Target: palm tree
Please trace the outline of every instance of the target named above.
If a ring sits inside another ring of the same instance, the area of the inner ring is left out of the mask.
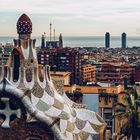
[[[134,87],[129,89],[125,92],[124,101],[123,103],[119,102],[114,105],[115,113],[116,114],[112,117],[115,117],[119,119],[119,120],[126,119],[127,119],[127,123],[122,127],[121,132],[122,133],[125,135],[127,135],[129,138],[132,137],[132,140],[137,140],[138,136],[138,134],[140,130],[138,130],[138,123],[139,125],[138,118],[139,120],[138,116],[139,112],[138,114],[138,108],[140,105],[140,97],[137,92],[136,87]]]

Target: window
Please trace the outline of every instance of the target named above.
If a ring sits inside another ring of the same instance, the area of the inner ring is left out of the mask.
[[[19,75],[20,59],[20,54],[16,53],[17,54],[14,54],[13,58],[14,62],[13,71],[13,81],[18,81]]]
[[[60,57],[60,59],[66,59],[66,57]]]

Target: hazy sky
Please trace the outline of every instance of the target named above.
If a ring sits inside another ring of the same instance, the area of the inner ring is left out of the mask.
[[[57,35],[61,32],[64,36],[71,35],[82,35],[80,36],[89,35],[104,35],[108,31],[115,36],[119,35],[124,32],[131,36],[136,35],[140,35],[140,0],[0,0],[0,36],[16,35],[16,23],[19,16],[23,13],[28,14],[31,19],[33,23],[33,36],[40,35],[44,32],[49,33],[49,23],[52,22],[53,26],[56,30]]]

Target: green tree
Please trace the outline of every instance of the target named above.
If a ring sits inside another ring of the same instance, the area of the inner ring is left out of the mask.
[[[132,139],[133,140],[138,140],[136,139],[140,136],[138,136],[140,132],[139,128],[138,127],[139,123],[138,119],[139,120],[138,116],[139,112],[138,111],[138,107],[140,107],[140,97],[137,92],[136,87],[132,87],[134,88],[130,88],[125,92],[124,101],[123,103],[119,103],[119,102],[114,105],[115,113],[114,117],[118,118],[119,120],[126,119],[127,119],[127,123],[122,127],[121,132],[122,133],[125,135],[127,135],[129,138],[131,135]]]

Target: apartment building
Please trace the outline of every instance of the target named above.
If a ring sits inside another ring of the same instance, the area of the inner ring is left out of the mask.
[[[96,75],[96,80],[102,82],[109,82],[113,83],[122,84],[124,83],[124,78],[127,78],[129,83],[130,83],[131,79],[132,81],[133,73],[133,68],[130,64],[126,63],[103,63],[102,66],[101,71],[99,71]]]
[[[4,45],[0,44],[0,65],[6,65],[7,61],[8,60],[11,53],[14,47],[13,44],[9,43],[7,43]]]
[[[51,70],[53,71],[70,72],[71,72],[70,81],[71,84],[81,84],[82,80],[82,70],[81,72],[82,66],[82,59],[83,61],[82,53],[80,53],[78,49],[72,48],[57,48],[53,49],[40,49],[38,53],[38,60],[39,64],[46,65],[50,65]]]
[[[90,64],[86,64],[82,65],[82,75],[83,83],[88,82],[95,82],[96,78],[95,79],[96,73],[96,66],[94,66]]]

